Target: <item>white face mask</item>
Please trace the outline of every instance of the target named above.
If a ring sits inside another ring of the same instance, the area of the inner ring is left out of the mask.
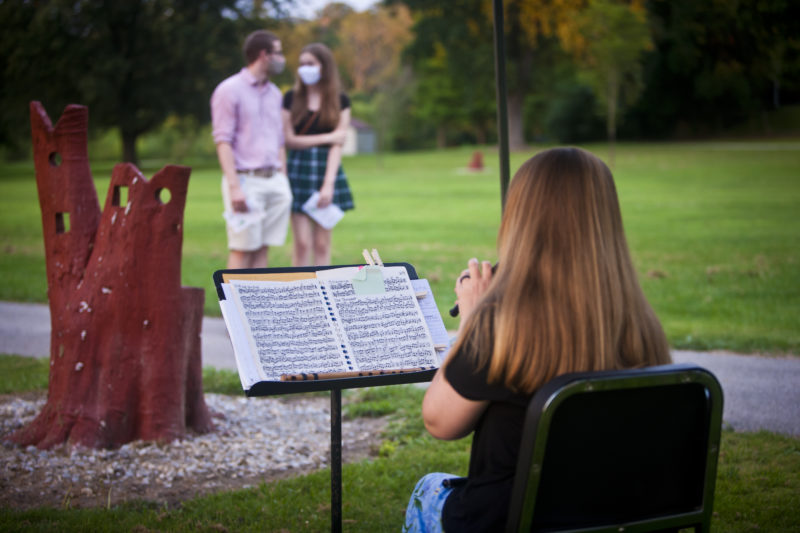
[[[313,85],[319,82],[321,75],[321,69],[319,65],[303,65],[298,68],[298,74],[302,81],[307,85]]]

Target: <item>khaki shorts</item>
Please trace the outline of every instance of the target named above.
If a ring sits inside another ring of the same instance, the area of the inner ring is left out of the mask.
[[[239,173],[240,183],[250,211],[241,215],[233,212],[228,188],[224,175],[222,179],[222,196],[224,205],[229,249],[237,251],[255,251],[264,246],[279,246],[285,243],[288,229],[292,195],[288,179],[284,173],[277,172],[268,178],[247,176]]]

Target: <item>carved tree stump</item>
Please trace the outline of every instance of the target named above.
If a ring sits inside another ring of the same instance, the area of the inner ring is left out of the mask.
[[[205,433],[214,427],[202,394],[201,333],[204,290],[180,286],[182,227],[190,167],[166,166],[148,181],[133,164],[115,165],[102,214],[90,172],[87,150],[88,108],[70,104],[54,128],[41,103],[32,101],[30,108],[37,185],[42,215],[52,329],[48,400],[38,417],[9,437],[16,443],[48,448],[65,442],[94,448],[118,446],[136,439],[166,441],[183,436],[188,428]]]

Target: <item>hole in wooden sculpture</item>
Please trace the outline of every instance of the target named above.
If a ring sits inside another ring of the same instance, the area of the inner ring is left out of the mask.
[[[49,161],[51,166],[56,167],[60,166],[62,159],[60,153],[56,152],[52,152],[49,156]]]
[[[70,228],[69,217],[69,213],[56,213],[56,233],[61,234],[69,232]]]
[[[171,199],[171,194],[168,188],[161,188],[156,191],[156,199],[162,204],[168,204]]]
[[[128,202],[128,186],[114,186],[113,193],[112,201],[112,205],[117,207],[126,206]]]

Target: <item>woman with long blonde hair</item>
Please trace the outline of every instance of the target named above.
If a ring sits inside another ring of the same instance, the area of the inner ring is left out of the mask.
[[[350,100],[341,90],[338,71],[331,51],[322,43],[312,43],[302,49],[299,59],[300,63],[294,87],[284,95],[283,108],[283,127],[286,146],[290,149],[287,156],[287,172],[293,195],[291,219],[293,236],[293,266],[330,265],[332,232],[311,219],[301,208],[314,192],[319,192],[317,207],[323,208],[333,203],[344,211],[354,208],[352,195],[341,165],[342,147],[350,120]]]
[[[457,338],[444,365],[437,372],[425,396],[421,412],[427,429],[435,438],[450,440],[464,437],[474,432],[468,477],[460,478],[441,473],[428,474],[419,481],[407,509],[405,531],[495,531],[504,528],[516,464],[525,410],[534,392],[553,377],[569,372],[610,370],[664,364],[671,361],[664,331],[640,288],[627,246],[614,182],[609,168],[595,156],[579,148],[555,148],[539,153],[521,166],[512,180],[498,235],[498,263],[495,274],[489,261],[470,260],[455,286],[461,317]]]

